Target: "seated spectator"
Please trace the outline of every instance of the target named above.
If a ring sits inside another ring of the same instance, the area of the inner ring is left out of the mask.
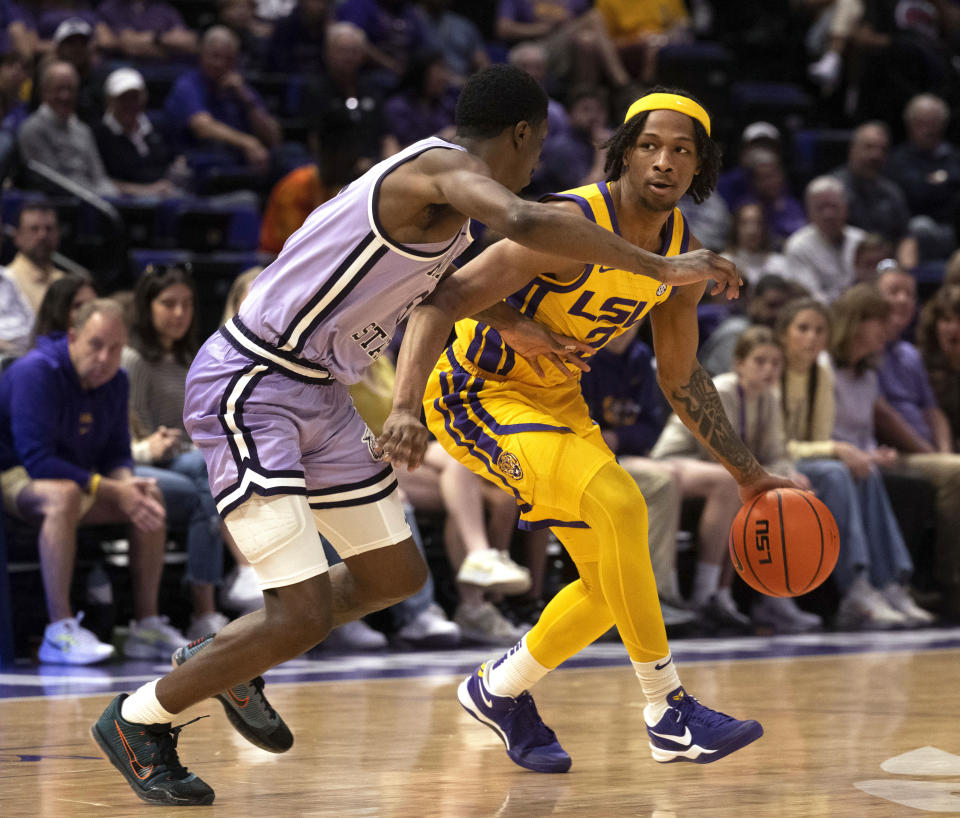
[[[693,39],[690,16],[683,0],[660,0],[656,3],[639,3],[634,0],[597,0],[595,6],[605,20],[609,33],[627,70],[645,84],[650,85],[656,82],[657,59],[660,50],[669,44],[689,42]]]
[[[745,203],[756,203],[760,205],[771,243],[775,249],[781,248],[786,238],[806,224],[806,218],[803,207],[789,189],[780,155],[775,151],[760,147],[752,147],[740,162],[748,171],[746,188],[741,198],[733,202],[734,212]]]
[[[304,96],[308,144],[313,155],[322,166],[321,183],[326,187],[340,186],[359,176],[383,157],[399,150],[396,140],[388,134],[382,94],[368,71],[363,69],[365,35],[361,29],[351,23],[339,22],[329,26],[327,34],[326,59],[327,71],[317,76],[307,86]]]
[[[6,269],[8,276],[12,279],[29,310],[31,323],[50,284],[63,274],[53,263],[53,257],[59,247],[60,233],[57,211],[42,199],[25,203],[18,214],[14,240],[17,253]]]
[[[413,3],[408,0],[344,0],[336,6],[335,15],[337,20],[353,23],[365,32],[366,38],[365,49],[369,63],[377,69],[375,73],[379,87],[387,93],[393,90],[406,71],[413,56],[428,48],[435,48],[437,44],[430,41],[429,34],[422,17]]]
[[[422,13],[429,40],[436,46],[441,48],[451,81],[458,86],[462,85],[469,75],[488,66],[490,62],[482,35],[474,23],[462,15],[450,10],[451,0],[421,0],[418,4]]]
[[[893,264],[880,271],[878,283],[879,291],[890,307],[886,330],[886,345],[877,367],[880,396],[875,409],[876,432],[878,439],[891,445],[899,454],[898,468],[920,475],[935,488],[937,513],[936,530],[937,577],[955,592],[960,586],[960,546],[956,535],[960,527],[960,455],[956,452],[948,418],[939,407],[919,350],[902,337],[915,320],[917,303],[915,278]]]
[[[189,271],[181,267],[158,268],[148,267],[136,284],[130,344],[123,351],[122,363],[129,377],[133,441],[132,450],[136,475],[153,479],[162,491],[168,511],[168,524],[186,529],[186,580],[191,589],[192,615],[186,638],[192,640],[220,630],[229,620],[216,609],[215,590],[223,578],[224,535],[201,453],[188,439],[182,421],[186,372],[198,347],[196,328],[195,287]]]
[[[783,251],[789,266],[789,278],[804,287],[812,294],[828,303],[832,302],[854,282],[854,258],[857,247],[865,235],[864,231],[847,223],[846,199],[842,183],[832,176],[818,176],[808,184],[805,193],[805,204],[809,224],[801,228],[786,240]]]
[[[632,78],[624,66],[607,29],[606,22],[589,0],[560,0],[556,2],[538,3],[531,0],[498,0],[496,21],[496,36],[511,46],[527,39],[542,42],[547,52],[549,78],[556,81],[556,85],[546,85],[548,92],[556,92],[560,88],[581,85],[605,85],[612,91],[615,103],[624,109],[615,112],[620,119],[628,106],[637,96],[631,84]]]
[[[81,626],[82,615],[74,616],[69,598],[76,552],[76,533],[78,524],[129,523],[130,561],[135,614],[123,649],[126,657],[168,661],[172,652],[187,641],[158,614],[158,596],[165,542],[165,512],[159,492],[154,482],[133,476],[127,422],[127,378],[119,369],[126,332],[120,308],[109,300],[94,300],[80,309],[67,336],[41,336],[37,347],[10,367],[0,380],[0,467],[3,471],[3,500],[6,511],[40,526],[39,549],[49,620],[39,654],[40,662],[87,664],[110,658],[114,649]]]
[[[789,276],[787,260],[783,255],[773,249],[769,230],[761,205],[754,203],[748,203],[740,206],[734,213],[732,235],[723,255],[734,262],[742,273],[743,280],[748,284],[755,284],[766,275],[775,275],[785,278]]]
[[[50,284],[40,304],[30,336],[30,347],[35,346],[38,338],[56,333],[66,333],[73,324],[80,308],[97,298],[97,293],[92,279],[87,274],[73,273],[65,273]]]
[[[214,26],[206,31],[200,43],[198,67],[182,74],[171,90],[165,105],[168,124],[175,136],[178,147],[185,148],[211,147],[224,152],[222,164],[244,163],[256,173],[265,174],[269,168],[270,149],[280,144],[281,131],[278,123],[267,111],[261,98],[245,81],[236,69],[238,46],[236,35],[224,26]]]
[[[879,404],[883,403],[875,367],[884,350],[890,309],[889,304],[875,287],[870,285],[856,285],[841,296],[832,307],[833,332],[830,349],[835,368],[835,384],[834,393],[836,408],[833,438],[852,445],[868,455],[870,461],[881,469],[895,473],[903,470],[898,452],[893,448],[878,444],[875,432],[874,418]],[[892,607],[916,620],[932,621],[933,616],[925,612],[925,616],[916,612],[906,587],[913,565],[901,555],[891,567],[894,586],[885,596]],[[942,522],[949,522],[949,518],[937,517],[938,539],[943,536]],[[951,521],[946,531],[956,532],[957,522]],[[952,514],[957,514],[956,502]]]
[[[668,627],[690,623],[695,617],[686,607],[680,593],[676,564],[676,545],[681,507],[680,485],[674,476],[670,463],[652,460],[647,455],[662,430],[664,421],[664,405],[652,364],[652,349],[637,337],[639,323],[606,343],[591,360],[591,370],[581,377],[582,391],[592,417],[601,427],[604,440],[617,457],[617,461],[633,478],[647,502],[650,555],[665,623]]]
[[[603,88],[585,86],[571,90],[568,100],[568,127],[556,135],[548,133],[530,187],[525,190],[525,194],[534,197],[548,193],[565,190],[603,179],[606,154],[604,146],[611,134],[607,125],[607,96]]]
[[[918,238],[920,259],[945,259],[956,247],[956,237],[954,223],[960,203],[960,152],[946,137],[951,111],[945,100],[926,92],[912,98],[904,109],[904,120],[908,139],[893,149],[888,166],[888,174],[903,190],[911,213],[910,232]]]
[[[538,42],[526,41],[513,46],[508,53],[508,64],[525,71],[535,78],[545,89],[550,87],[551,83],[548,73],[546,47]],[[548,135],[556,136],[563,132],[568,126],[568,115],[562,102],[551,96],[548,99]]]
[[[746,445],[768,472],[792,479],[805,489],[810,483],[797,470],[787,450],[778,387],[783,366],[783,353],[772,331],[766,327],[753,327],[741,334],[734,351],[734,370],[715,377],[714,382],[727,417],[738,426],[737,430]],[[740,505],[730,502],[722,506],[710,508],[709,513],[715,514],[708,537],[701,539],[695,578],[693,601],[707,619],[713,618],[720,624],[732,623],[747,626],[751,621],[739,611],[731,594],[734,571],[728,552],[729,528]],[[714,487],[713,496],[718,498],[725,480],[729,498],[736,494],[736,482],[724,468],[714,461],[686,426],[673,413],[651,453],[655,458],[676,462],[682,488],[688,478],[692,482],[706,477]],[[819,616],[802,611],[791,598],[764,597],[753,607],[753,622],[783,632],[801,632],[819,628],[823,624]],[[702,517],[701,529],[706,528]]]
[[[451,139],[454,132],[454,110],[456,105],[457,91],[450,83],[444,59],[439,51],[420,52],[410,59],[402,80],[396,91],[386,100],[385,109],[387,130],[400,149],[426,137],[435,135]]]
[[[771,123],[763,121],[756,121],[745,127],[741,134],[739,146],[738,164],[721,173],[718,180],[716,191],[724,200],[731,210],[746,198],[750,182],[750,157],[753,150],[760,149],[773,151],[783,159],[783,149],[781,135],[779,129]]]
[[[840,557],[832,575],[842,595],[835,623],[839,629],[882,629],[929,622],[926,612],[918,613],[911,599],[897,587],[910,573],[913,565],[879,471],[869,453],[852,444],[832,438],[835,410],[833,368],[820,357],[829,342],[831,324],[829,308],[814,298],[793,299],[783,310],[776,331],[784,346],[786,363],[782,386],[784,420],[789,450],[801,472],[809,479],[818,496],[832,512],[840,533]]]
[[[41,71],[48,60],[59,60],[70,64],[76,69],[78,80],[76,111],[78,118],[88,124],[92,124],[98,120],[103,110],[100,89],[102,78],[100,70],[100,56],[97,50],[93,27],[81,17],[69,17],[58,25],[53,35],[52,49],[45,61],[40,64]]]
[[[172,4],[158,0],[103,0],[98,6],[97,40],[101,49],[120,58],[140,60],[169,60],[195,54],[197,50],[197,34],[187,27],[179,11]]]
[[[946,283],[923,307],[917,329],[917,341],[938,405],[947,418],[950,428],[953,451],[960,451],[960,287]]]
[[[794,283],[774,274],[768,274],[744,289],[739,301],[744,303],[745,313],[735,312],[722,320],[711,333],[702,340],[697,358],[706,371],[715,376],[732,370],[734,362],[734,349],[741,334],[751,326],[775,327],[780,311],[787,302],[807,292]]]
[[[905,196],[897,184],[884,176],[890,145],[889,128],[883,121],[872,121],[860,125],[853,133],[849,148],[847,163],[832,172],[844,185],[848,209],[848,220],[850,224],[881,236],[897,248],[897,256],[906,269],[912,269],[918,261],[916,240],[907,234],[910,213]]]
[[[94,133],[105,170],[120,192],[126,195],[166,197],[179,195],[183,193],[170,179],[172,159],[167,143],[146,115],[147,87],[142,75],[134,68],[115,69],[107,78],[104,87],[106,110],[100,122],[95,125]]]
[[[21,155],[24,161],[36,161],[59,173],[87,189],[101,196],[116,196],[119,192],[117,186],[109,179],[102,163],[91,127],[78,119],[76,106],[79,80],[76,70],[71,64],[55,60],[45,67],[41,76],[41,107],[28,117],[21,127],[18,139]]]
[[[270,192],[261,222],[259,250],[277,255],[289,237],[302,226],[307,217],[316,207],[332,198],[343,186],[339,183],[327,184],[318,164],[309,164],[292,170],[275,184]],[[345,179],[343,185],[351,180]]]
[[[515,563],[509,556],[509,545],[516,527],[518,510],[512,497],[498,491],[451,457],[435,440],[429,445],[422,466],[413,472],[397,472],[401,488],[413,507],[421,512],[445,513],[444,542],[449,562],[455,574],[458,602],[453,618],[466,640],[489,645],[511,646],[522,637],[523,631],[508,620],[493,603],[502,595],[518,596],[526,593],[533,582],[529,570]]]
[[[324,55],[327,29],[332,17],[332,3],[328,0],[299,0],[288,16],[278,19],[274,25],[266,53],[266,69],[273,72],[312,75],[323,72],[325,68]]]

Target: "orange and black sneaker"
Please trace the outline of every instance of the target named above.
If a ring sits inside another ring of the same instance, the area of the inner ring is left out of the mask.
[[[187,806],[212,804],[215,796],[214,790],[180,763],[176,748],[180,731],[194,720],[173,728],[170,723],[148,725],[132,723],[123,719],[121,713],[122,702],[127,698],[127,694],[120,694],[110,703],[91,730],[93,737],[110,762],[124,775],[134,792],[144,801],[156,804]]]
[[[216,695],[232,725],[249,742],[260,748],[273,753],[284,753],[293,746],[293,735],[281,717],[270,704],[264,692],[264,679],[259,676],[246,683],[241,683]],[[208,635],[179,649],[173,654],[172,661],[175,667],[182,664],[213,643],[214,635]]]

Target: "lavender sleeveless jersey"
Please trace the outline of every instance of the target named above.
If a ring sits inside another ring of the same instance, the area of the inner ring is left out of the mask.
[[[321,368],[342,383],[356,383],[361,373],[386,348],[398,324],[435,288],[444,269],[472,242],[467,222],[451,242],[406,246],[391,241],[376,216],[380,186],[387,172],[431,148],[463,149],[434,136],[418,142],[372,168],[333,199],[318,207],[288,240],[278,258],[255,281],[236,321],[227,330],[238,344],[260,354],[264,345],[281,360]]]
[[[432,148],[463,149],[436,137],[416,143],[373,168],[315,211],[288,240],[279,256],[256,280],[238,315],[203,345],[188,373],[184,417],[187,430],[205,456],[212,490],[221,516],[229,513],[252,494],[305,494],[312,508],[359,506],[380,500],[398,488],[393,471],[373,454],[373,437],[353,407],[346,384],[354,383],[387,346],[398,324],[435,288],[444,269],[472,242],[467,222],[450,242],[405,247],[391,240],[377,220],[378,197],[383,178],[399,165]]]

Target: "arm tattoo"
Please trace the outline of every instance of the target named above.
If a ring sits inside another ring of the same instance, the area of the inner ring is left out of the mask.
[[[732,427],[711,378],[701,366],[697,365],[688,383],[673,391],[669,398],[673,407],[682,421],[710,450],[719,461],[733,470],[745,480],[757,475],[762,471],[759,464]]]

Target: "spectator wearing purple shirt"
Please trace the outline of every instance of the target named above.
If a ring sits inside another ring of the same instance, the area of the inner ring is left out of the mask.
[[[399,89],[387,100],[385,109],[388,132],[394,137],[401,148],[421,139],[433,135],[452,137],[453,133],[456,91],[451,84],[443,55],[436,51],[420,53],[412,59]]]
[[[367,58],[380,68],[380,81],[387,90],[395,87],[405,71],[409,62],[416,53],[435,44],[431,43],[422,18],[413,3],[408,0],[345,0],[336,8],[336,19],[351,22],[363,29],[367,36]]]
[[[178,10],[168,3],[157,0],[104,0],[98,7],[97,39],[102,49],[126,58],[155,60],[195,54],[197,50],[197,34],[187,27]]]
[[[280,143],[281,133],[278,123],[267,111],[261,98],[244,80],[236,69],[238,42],[233,32],[223,26],[215,26],[205,32],[201,42],[198,67],[183,74],[172,88],[165,105],[167,120],[180,147],[193,148],[212,145],[232,153],[238,153],[251,169],[261,173],[268,169],[270,158],[269,150]]]
[[[299,0],[291,14],[277,21],[267,48],[266,67],[272,72],[315,74],[325,70],[324,56],[326,32],[331,18],[332,3],[328,0]]]
[[[953,448],[949,421],[938,405],[920,352],[913,344],[901,339],[914,320],[917,306],[916,283],[914,277],[903,270],[891,259],[879,264],[877,286],[891,308],[887,324],[887,344],[877,370],[881,395],[885,399],[876,407],[877,436],[904,453],[952,452]]]

